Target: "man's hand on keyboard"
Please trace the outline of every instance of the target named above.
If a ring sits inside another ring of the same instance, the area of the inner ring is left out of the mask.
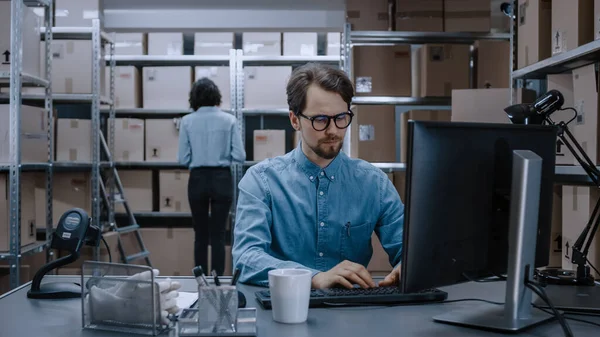
[[[388,286],[397,285],[399,284],[401,269],[401,265],[399,265],[395,268],[394,268],[392,272],[385,277],[383,281],[379,282],[379,286]]]
[[[377,286],[369,273],[364,266],[347,260],[345,260],[326,272],[321,272],[315,275],[312,280],[312,288],[318,289],[325,288],[330,288],[336,285],[340,285],[350,289],[353,288],[353,284],[357,284],[363,288],[371,288]]]

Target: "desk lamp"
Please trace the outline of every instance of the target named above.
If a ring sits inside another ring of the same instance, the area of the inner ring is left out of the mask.
[[[50,262],[40,268],[36,273],[32,282],[31,288],[27,294],[28,298],[37,299],[54,299],[77,298],[82,296],[82,290],[81,286],[74,283],[64,282],[57,282],[41,284],[43,277],[49,272],[55,269],[71,263],[77,260],[80,256],[80,250],[83,244],[97,247],[99,243],[101,234],[99,228],[91,224],[91,219],[83,209],[75,208],[64,213],[59,220],[56,230],[52,233],[51,240],[50,249],[66,250],[70,254]]]
[[[545,124],[558,127],[558,137],[570,151],[592,181],[594,186],[600,189],[600,172],[570,131],[567,125],[577,118],[577,111],[572,108],[561,109],[565,99],[558,90],[550,90],[531,104],[517,104],[508,107],[504,110],[513,124]],[[575,272],[568,270],[549,268],[542,271],[537,271],[537,276],[541,283],[559,285],[587,286],[594,290],[595,280],[590,271],[590,266],[599,273],[589,262],[587,257],[594,237],[600,225],[600,198],[594,208],[587,224],[572,247],[571,254],[571,262],[578,266]],[[573,118],[566,122],[555,123],[551,118],[552,113],[560,110],[573,110],[575,114]],[[559,300],[553,300],[557,308],[562,307]],[[600,310],[600,302],[597,302],[594,310]],[[600,301],[600,291],[597,291],[598,298]],[[570,305],[562,308],[567,310]],[[567,301],[572,302],[572,298]]]

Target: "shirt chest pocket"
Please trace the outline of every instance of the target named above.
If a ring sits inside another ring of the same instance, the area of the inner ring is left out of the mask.
[[[355,225],[348,223],[342,226],[340,235],[342,236],[340,241],[341,245],[340,250],[342,259],[365,265],[368,264],[372,254],[372,248],[371,237],[374,229],[370,222],[363,222]]]

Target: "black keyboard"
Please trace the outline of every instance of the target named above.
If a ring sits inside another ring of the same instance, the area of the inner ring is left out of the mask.
[[[312,289],[311,292],[309,306],[312,308],[316,307],[339,306],[378,305],[411,304],[416,304],[426,302],[441,302],[447,299],[447,293],[437,289],[429,289],[414,293],[402,293],[399,287],[391,286],[389,287],[377,287],[368,289],[356,288],[350,289],[342,288]],[[256,299],[264,309],[271,309],[270,290],[262,290],[255,293]]]

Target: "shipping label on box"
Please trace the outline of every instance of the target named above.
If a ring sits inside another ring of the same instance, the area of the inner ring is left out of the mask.
[[[34,12],[31,8],[23,6],[23,12],[20,17],[22,26],[21,32],[22,44],[22,53],[21,58],[23,73],[35,76],[41,77],[40,60],[41,51],[40,42],[40,28],[42,25],[42,21]],[[11,47],[11,1],[0,1],[0,73],[10,74],[11,54],[14,52]]]
[[[178,119],[149,119],[145,121],[145,131],[146,135],[145,140],[145,160],[155,162],[177,162],[178,146],[179,134],[177,126]]]
[[[253,138],[254,140],[253,145],[254,149],[253,156],[253,161],[258,161],[283,155],[285,154],[285,130],[254,130]]]
[[[184,212],[186,213],[191,212],[188,198],[187,189],[189,177],[189,171],[171,170],[167,171],[160,171],[159,176],[159,185],[160,197],[159,212]]]

